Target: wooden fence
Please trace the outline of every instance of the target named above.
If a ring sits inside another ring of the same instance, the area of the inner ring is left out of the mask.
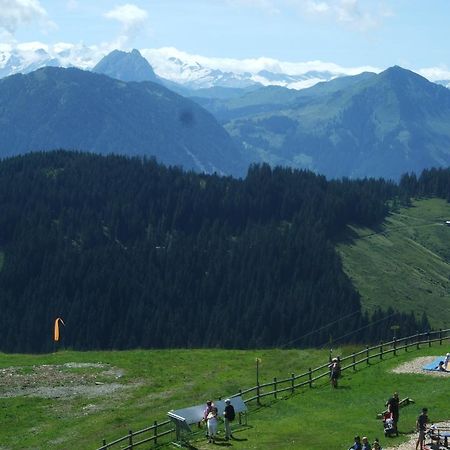
[[[356,367],[361,364],[369,365],[371,359],[383,360],[384,356],[392,353],[396,357],[401,350],[406,352],[413,347],[417,349],[424,345],[430,347],[437,342],[441,345],[446,340],[450,340],[450,329],[426,332],[399,339],[394,338],[392,341],[369,347],[340,359],[341,365],[341,371],[350,370],[356,371]],[[275,378],[271,381],[243,390],[229,397],[243,396],[245,403],[254,402],[260,403],[261,398],[272,396],[276,399],[278,394],[285,392],[294,393],[296,389],[307,386],[312,387],[313,383],[324,378],[329,378],[329,361],[322,365],[298,375],[292,373],[290,377],[279,379]],[[167,440],[162,441],[163,438],[176,432],[170,419],[159,422],[155,421],[153,425],[135,432],[130,431],[127,435],[109,443],[104,440],[102,446],[96,450],[107,450],[117,446],[122,450],[131,450],[150,441],[154,445],[167,443]]]

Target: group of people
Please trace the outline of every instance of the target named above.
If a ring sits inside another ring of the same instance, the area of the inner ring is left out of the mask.
[[[416,443],[416,450],[423,450],[424,446],[428,420],[428,408],[423,408],[421,412],[416,421],[416,430],[418,433],[418,437]],[[389,412],[393,421],[394,432],[398,435],[398,426],[400,409],[400,405],[399,396],[397,392],[393,392],[395,393],[390,397],[386,403],[388,414]]]
[[[203,420],[207,427],[206,437],[207,437],[209,443],[214,443],[217,435],[218,427],[218,409],[211,400],[208,400],[203,414]],[[223,412],[223,416],[225,429],[225,440],[228,440],[233,437],[231,431],[231,423],[235,418],[235,411],[230,399],[225,399],[225,407]]]
[[[354,439],[354,444],[348,449],[351,450],[382,450],[382,448],[378,439],[376,437],[374,441],[371,445],[367,437],[364,436],[361,441],[361,437],[357,435]]]
[[[418,437],[416,443],[416,450],[424,450],[425,438],[426,437],[427,425],[429,423],[428,414],[428,408],[423,408],[416,421],[416,429],[418,433]],[[398,427],[400,408],[399,394],[395,392],[388,400],[385,405],[387,408],[387,412],[390,416],[394,427],[394,431],[398,436]],[[375,439],[371,445],[367,437],[360,438],[359,435],[355,436],[353,445],[348,450],[381,450],[381,446],[378,439]]]

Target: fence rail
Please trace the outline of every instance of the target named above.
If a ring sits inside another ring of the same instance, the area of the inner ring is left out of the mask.
[[[357,366],[361,364],[370,364],[370,359],[377,358],[382,360],[384,356],[392,353],[395,357],[403,349],[406,353],[411,346],[419,349],[423,345],[430,347],[437,341],[442,346],[443,340],[450,340],[450,329],[421,333],[398,339],[394,338],[392,341],[372,346],[339,359],[342,365],[341,371],[353,369],[355,371]],[[270,396],[277,398],[277,394],[289,391],[293,394],[296,389],[306,386],[312,387],[313,383],[325,377],[329,377],[329,362],[298,375],[292,373],[290,377],[279,379],[275,378],[271,381],[241,390],[230,397],[244,396],[254,394],[244,399],[245,404],[255,401],[259,404],[260,399]],[[120,445],[120,450],[131,450],[150,441],[154,445],[163,444],[157,440],[176,432],[170,419],[160,422],[154,421],[153,425],[135,432],[130,431],[127,435],[109,443],[104,439],[103,445],[96,450],[107,450]],[[138,441],[134,438],[145,434],[149,435]],[[272,389],[267,391],[267,387]]]

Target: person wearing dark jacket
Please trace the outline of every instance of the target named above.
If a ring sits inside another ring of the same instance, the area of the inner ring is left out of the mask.
[[[428,410],[427,408],[423,408],[421,413],[418,417],[416,423],[416,428],[419,433],[418,440],[417,438],[416,445],[416,450],[418,450],[420,445],[420,450],[424,450],[424,445],[427,426],[428,420],[429,422],[428,415]]]
[[[354,439],[355,440],[354,444],[347,450],[362,450],[362,448],[360,436],[356,435]]]
[[[399,396],[397,392],[395,392],[391,398],[390,397],[386,404],[388,408],[388,413],[389,411],[392,415],[393,422],[394,428],[395,433],[398,435],[398,431],[399,411]]]
[[[225,439],[228,440],[233,437],[231,431],[231,423],[235,418],[235,411],[233,406],[231,403],[230,399],[226,399],[225,401],[225,405],[226,405],[223,413],[224,417],[225,431]]]

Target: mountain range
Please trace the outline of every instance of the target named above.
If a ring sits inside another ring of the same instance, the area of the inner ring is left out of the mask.
[[[214,87],[237,88],[246,88],[250,86],[277,85],[298,89],[310,86],[320,81],[325,81],[343,74],[327,71],[321,71],[311,70],[299,75],[287,74],[279,71],[263,70],[237,72],[221,70],[201,64],[193,58],[189,57],[185,61],[176,49],[163,49],[159,50],[149,49],[141,52],[154,69],[159,79],[188,89],[202,89]],[[0,78],[18,73],[28,73],[42,67],[51,66],[66,67],[77,67],[83,69],[96,71],[103,58],[108,55],[110,65],[112,57],[118,57],[120,53],[126,53],[115,50],[106,55],[86,46],[74,46],[67,45],[54,49],[35,47],[30,47],[9,49],[0,47]],[[155,81],[153,74],[149,78],[145,78],[146,81]],[[134,49],[131,53],[138,51]]]
[[[158,76],[139,51],[128,52],[114,51],[101,60],[91,71],[47,67],[25,75],[14,75],[0,80],[0,119],[5,126],[0,129],[0,155],[4,156],[42,149],[66,148],[95,152],[153,156],[163,163],[209,173],[214,172],[239,176],[245,174],[250,163],[266,163],[311,170],[329,177],[384,177],[398,180],[404,172],[419,172],[428,167],[445,167],[450,165],[450,91],[412,72],[396,66],[378,74],[367,72],[355,76],[341,77],[300,90],[288,89],[280,86],[214,87],[192,90]]]
[[[140,52],[150,64],[158,77],[172,83],[172,89],[175,85],[190,89],[205,89],[213,87],[244,88],[251,86],[263,86],[274,85],[297,89],[307,88],[319,82],[358,73],[355,69],[345,69],[333,64],[324,65],[316,62],[302,64],[290,63],[283,63],[274,59],[262,58],[256,59],[250,64],[245,61],[241,63],[236,61],[219,63],[213,58],[207,58],[182,52],[174,48],[162,48],[160,49],[142,49]],[[108,52],[95,46],[78,45],[62,43],[53,46],[37,43],[30,43],[14,46],[0,45],[0,78],[18,73],[28,73],[44,66],[75,67],[87,70],[93,69]],[[445,86],[450,86],[450,80],[443,79],[436,82]],[[358,71],[373,70],[367,68]]]
[[[195,103],[153,82],[123,82],[104,75],[72,68],[45,67],[25,75],[17,74],[0,80],[0,156],[5,157],[32,151],[62,148],[101,153],[114,153],[154,157],[168,165],[176,165],[197,171],[240,174],[246,165],[238,146],[234,144],[229,136],[212,115]]]
[[[417,172],[430,167],[445,167],[450,165],[450,91],[412,72],[395,66],[379,74],[365,73],[352,77],[341,78],[299,91],[295,91],[274,87],[266,87],[234,99],[195,99],[214,113],[233,138],[244,147],[252,160],[300,168],[307,168],[330,177],[383,177],[398,179],[405,172]]]

